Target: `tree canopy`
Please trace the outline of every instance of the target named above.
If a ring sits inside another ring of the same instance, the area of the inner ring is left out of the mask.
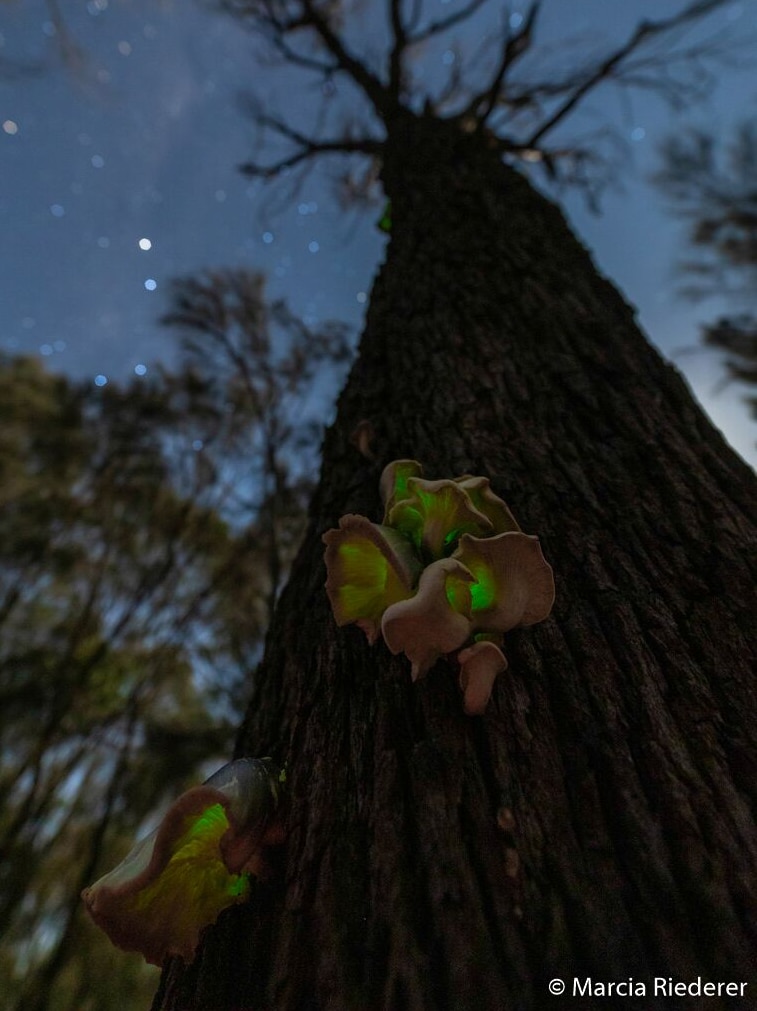
[[[489,25],[477,52],[460,57],[455,52],[445,79],[424,70],[423,52],[439,39],[452,40],[455,33],[481,24],[475,19],[490,0],[471,0],[440,16],[426,4],[391,0],[372,13],[376,19],[367,33],[358,12],[327,0],[219,0],[218,5],[239,20],[256,37],[263,54],[299,73],[303,93],[314,85],[323,97],[313,125],[299,126],[301,117],[290,107],[281,114],[251,94],[250,113],[277,156],[247,162],[242,168],[248,175],[270,179],[306,166],[321,156],[350,155],[361,159],[364,167],[347,169],[342,181],[346,193],[363,195],[377,177],[383,146],[392,123],[409,113],[430,115],[458,123],[465,132],[481,133],[507,163],[541,167],[550,181],[580,185],[592,203],[604,184],[620,170],[626,148],[609,123],[584,135],[567,133],[562,127],[600,86],[651,91],[678,109],[706,96],[735,40],[718,31],[704,38],[688,37],[689,30],[723,6],[726,0],[694,0],[669,17],[641,21],[622,43],[590,51],[579,38],[562,42],[560,57],[538,46],[538,23],[543,7],[541,0],[532,0],[521,15],[502,11],[499,30],[492,33]],[[384,44],[379,56],[374,36]]]

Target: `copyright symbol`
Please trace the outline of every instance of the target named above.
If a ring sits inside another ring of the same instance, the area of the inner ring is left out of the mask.
[[[565,984],[563,980],[557,978],[550,981],[548,988],[552,995],[558,995],[562,994],[565,990]]]

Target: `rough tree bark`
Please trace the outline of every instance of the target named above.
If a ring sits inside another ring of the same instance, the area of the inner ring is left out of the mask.
[[[288,835],[271,880],[258,884],[254,900],[223,915],[192,966],[167,965],[154,1009],[476,1011],[578,1006],[570,991],[572,977],[645,982],[647,996],[603,1003],[624,1008],[695,1006],[653,997],[653,976],[750,982],[742,1001],[701,1000],[696,1007],[750,1007],[757,992],[757,710],[754,674],[755,478],[699,410],[678,373],[647,343],[622,296],[601,276],[557,209],[487,147],[485,139],[426,116],[389,123],[383,177],[394,220],[386,260],[375,283],[359,354],[327,436],[310,528],[277,611],[237,751],[286,759],[291,800]],[[442,659],[424,681],[412,686],[405,657],[392,657],[381,641],[371,649],[357,628],[336,629],[325,594],[322,533],[349,511],[380,519],[377,479],[387,461],[407,456],[422,460],[428,477],[486,474],[527,533],[537,533],[556,574],[557,598],[551,619],[505,637],[509,661],[484,718],[464,717],[452,665]],[[360,456],[348,438],[363,418],[375,426],[375,462]],[[569,981],[564,1002],[546,991],[553,976]]]

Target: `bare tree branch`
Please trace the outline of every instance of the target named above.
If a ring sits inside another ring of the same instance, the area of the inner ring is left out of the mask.
[[[284,34],[276,30],[269,33],[268,40],[284,61],[292,65],[320,73],[326,81],[341,69],[337,59],[327,63],[315,57],[300,53],[292,48],[288,43]]]
[[[403,90],[403,62],[402,58],[407,46],[407,33],[402,14],[402,0],[390,0],[389,7],[393,41],[389,57],[389,90],[395,102],[400,103]]]
[[[273,179],[284,171],[295,167],[322,154],[347,153],[362,153],[369,154],[374,152],[362,144],[337,141],[338,142],[318,142],[287,157],[266,165],[262,165],[252,161],[244,162],[239,169],[247,176],[266,179]]]
[[[408,45],[415,45],[441,33],[469,19],[475,12],[486,4],[489,0],[471,0],[466,6],[445,18],[430,23],[425,27],[412,34],[408,34],[407,41]]]
[[[637,50],[641,44],[670,30],[700,18],[723,5],[724,0],[696,0],[676,15],[656,22],[644,21],[639,24],[627,41],[601,63],[546,120],[536,130],[527,140],[526,146],[533,148],[537,146],[543,137],[568,115],[592,89],[603,80],[610,78],[615,70],[629,55]]]
[[[389,112],[389,106],[393,104],[388,88],[369,70],[365,64],[348,50],[343,40],[332,27],[327,18],[317,10],[313,0],[301,0],[303,13],[302,24],[312,26],[327,49],[335,58],[342,70],[348,73],[368,98],[378,113],[383,116]]]
[[[535,22],[541,6],[541,0],[534,0],[519,30],[512,36],[506,28],[501,57],[489,84],[471,100],[464,115],[476,115],[480,129],[484,126],[499,98],[507,74],[519,57],[527,51],[531,44]]]
[[[463,130],[487,133],[505,156],[538,159],[546,173],[556,176],[588,177],[587,167],[603,161],[602,152],[592,159],[579,143],[567,145],[561,140],[556,151],[543,147],[548,134],[574,112],[590,92],[605,81],[656,91],[676,107],[691,103],[707,91],[714,78],[709,62],[721,53],[722,36],[681,47],[677,33],[726,4],[730,0],[691,0],[676,14],[655,21],[645,20],[612,52],[582,61],[578,51],[574,67],[555,69],[554,60],[542,53],[542,72],[536,79],[524,80],[519,60],[531,50],[543,0],[531,0],[517,30],[505,26],[483,87],[466,80],[465,67],[483,65],[483,53],[453,60],[449,78],[436,93],[412,88],[407,60],[410,48],[471,19],[488,0],[462,0],[462,7],[437,20],[424,19],[422,0],[385,0],[390,36],[383,70],[372,70],[360,53],[349,48],[339,20],[341,9],[337,0],[218,0],[227,9],[250,21],[277,54],[294,66],[320,75],[325,86],[336,74],[344,74],[359,88],[391,135],[391,122],[399,112],[423,107],[428,114],[455,119]],[[269,116],[258,114],[255,121],[295,147],[277,160],[248,162],[243,171],[267,180],[299,165],[310,164],[322,153],[375,155],[381,152],[384,141],[342,130],[341,136],[322,136],[319,124],[308,128],[308,136]],[[309,37],[309,48],[291,42],[296,33]],[[557,173],[556,164],[563,159],[571,169],[566,173]],[[564,55],[565,42],[558,49]]]

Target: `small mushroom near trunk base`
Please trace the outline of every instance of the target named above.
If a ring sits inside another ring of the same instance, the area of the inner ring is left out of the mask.
[[[458,654],[458,660],[460,664],[459,683],[464,695],[464,710],[467,715],[482,715],[487,707],[497,675],[506,669],[508,665],[505,656],[494,642],[484,640],[476,642]]]

